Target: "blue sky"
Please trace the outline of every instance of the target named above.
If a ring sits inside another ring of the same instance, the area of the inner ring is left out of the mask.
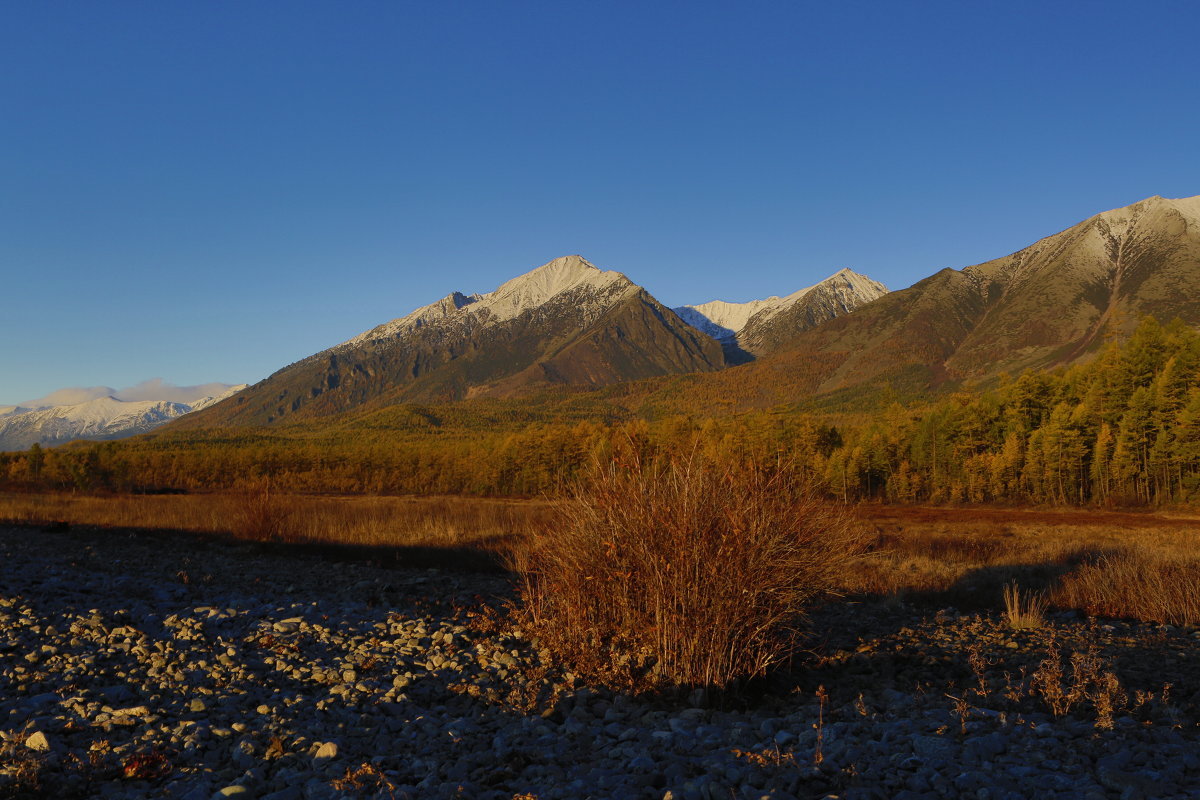
[[[669,305],[789,293],[846,265],[900,289],[935,271],[997,258],[1100,211],[1154,195],[1200,195],[1200,57],[1195,44],[1200,8],[1196,3],[594,2],[292,2],[6,3],[0,42],[0,405],[30,399],[66,386],[126,386],[157,376],[171,383],[248,382],[448,293],[485,291],[560,254],[581,253],[599,266],[623,271]]]

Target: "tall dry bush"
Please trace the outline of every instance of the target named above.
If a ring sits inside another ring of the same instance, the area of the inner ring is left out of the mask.
[[[693,458],[600,467],[560,505],[558,519],[535,537],[517,568],[524,576],[519,613],[525,627],[547,647],[582,671],[631,684],[651,665],[654,682],[693,687],[726,687],[737,678],[759,676],[794,653],[806,604],[835,585],[837,574],[865,544],[864,534],[844,509],[818,500],[790,469],[779,467],[722,468]]]
[[[231,496],[229,523],[234,535],[246,539],[267,542],[289,542],[294,540],[293,530],[292,507],[287,496],[275,491],[268,478],[262,478],[247,484]]]

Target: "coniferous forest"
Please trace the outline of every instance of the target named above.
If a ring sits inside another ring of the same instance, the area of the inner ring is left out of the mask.
[[[900,398],[888,389],[822,407],[792,405],[725,413],[685,384],[661,381],[640,399],[602,393],[576,393],[535,402],[492,401],[434,406],[399,405],[330,423],[272,429],[170,430],[133,439],[0,455],[0,478],[9,488],[99,491],[198,491],[234,488],[265,479],[284,491],[380,494],[465,494],[506,496],[555,495],[592,464],[629,450],[640,457],[666,452],[697,452],[714,463],[789,461],[826,494],[848,501],[877,500],[906,503],[983,503],[1097,506],[1158,506],[1194,500],[1200,489],[1200,334],[1179,321],[1164,325],[1147,317],[1125,341],[1109,340],[1091,362],[1056,371],[1004,376],[990,386],[962,385],[935,398]],[[706,413],[694,413],[699,398]]]

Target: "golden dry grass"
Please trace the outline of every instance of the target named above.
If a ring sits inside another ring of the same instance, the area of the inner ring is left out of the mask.
[[[130,496],[37,495],[17,494],[0,495],[0,523],[43,525],[59,520],[79,525],[234,535],[238,538],[296,543],[388,547],[470,548],[488,552],[506,552],[516,541],[526,540],[532,527],[544,524],[551,511],[548,502],[455,497],[393,497],[315,496],[273,493],[268,490],[231,493]]]
[[[1100,615],[1173,623],[1200,624],[1200,552],[1200,520],[1180,515],[1079,511],[1023,511],[1007,509],[958,509],[862,506],[860,516],[877,531],[872,550],[845,574],[844,590],[872,595],[932,596],[948,602],[1004,609],[1003,587],[1016,581],[1029,593],[1040,592],[1048,606]]]
[[[1018,630],[1042,627],[1044,623],[1044,614],[1046,603],[1044,596],[1039,593],[1030,591],[1023,591],[1015,581],[1005,585],[1003,596],[1005,609],[1004,618],[1011,628]]]

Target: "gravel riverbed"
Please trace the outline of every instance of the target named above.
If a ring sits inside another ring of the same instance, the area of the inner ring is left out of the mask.
[[[636,698],[586,685],[514,632],[472,626],[471,608],[508,590],[503,576],[441,570],[391,568],[179,535],[87,529],[0,528],[0,797],[75,797],[291,800],[340,797],[435,798],[666,798],[694,800],[837,797],[851,800],[937,798],[1200,798],[1200,630],[1059,616],[1039,630],[1011,631],[993,616],[888,604],[835,606],[815,613],[812,652],[746,697],[710,708],[667,697]]]

